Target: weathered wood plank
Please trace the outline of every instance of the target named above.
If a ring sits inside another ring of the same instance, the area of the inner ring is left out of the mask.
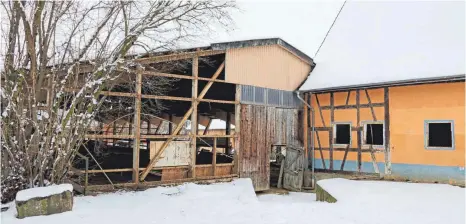
[[[385,139],[384,157],[385,161],[385,174],[391,174],[391,162],[390,135],[390,123],[389,98],[389,87],[385,87],[384,90],[384,119]]]
[[[350,96],[351,92],[351,90],[349,90],[347,94],[345,106],[346,105],[350,104],[349,103]]]
[[[319,148],[320,156],[322,161],[323,167],[323,169],[327,169],[322,150],[322,146],[320,140],[319,134],[318,132],[314,133],[316,134],[316,136]]]
[[[213,167],[212,171],[212,175],[215,176],[217,175],[217,171],[216,173],[217,167],[216,157],[217,153],[217,138],[214,138],[213,140],[212,159],[212,167]]]
[[[357,105],[335,105],[334,108],[335,110],[350,109],[357,109]],[[371,106],[374,107],[383,107],[384,105],[384,103],[373,103],[372,105],[368,104],[361,104],[360,103],[359,108],[370,108]],[[324,110],[330,110],[331,108],[331,106],[322,106],[321,109]]]
[[[361,148],[361,131],[358,131],[357,134],[357,145],[358,149],[357,160],[357,171],[360,172],[361,172],[362,161]],[[356,97],[357,115],[357,127],[360,127],[360,107],[359,109],[360,101],[360,93],[359,89],[357,90],[356,91]]]
[[[318,107],[321,120],[322,123],[324,127],[328,126],[325,124],[325,120],[323,116],[322,109],[322,108],[319,101],[318,96],[318,94],[315,94],[315,95],[317,106]]]
[[[139,183],[139,157],[140,153],[141,123],[141,102],[142,80],[142,75],[139,71],[137,74],[136,85],[136,92],[137,96],[135,99],[135,108],[134,121],[134,125],[133,129],[136,130],[134,134],[135,138],[133,142],[133,167],[132,178],[134,183]]]
[[[369,105],[371,110],[372,116],[374,121],[377,121],[376,115],[372,104],[371,99],[367,90],[368,89],[364,89],[366,96],[368,100]]]
[[[195,167],[196,163],[197,147],[197,140],[196,136],[198,133],[198,104],[197,100],[198,96],[198,71],[199,59],[196,55],[192,60],[192,75],[194,78],[192,81],[192,97],[194,100],[192,101],[192,105],[193,111],[191,115],[191,135],[193,136],[191,139],[191,144],[192,150],[190,155],[191,159],[191,177],[194,178],[196,177],[196,171]]]
[[[333,140],[334,136],[333,135],[333,131],[330,131],[329,134],[329,148],[330,146],[329,158],[330,162],[329,167],[330,170],[333,170]],[[330,115],[330,126],[333,126],[334,118],[334,94],[332,91],[330,94],[330,108],[331,106]]]
[[[349,144],[348,144],[345,150],[345,152],[341,165],[340,170],[343,171],[344,169],[344,167],[347,157],[350,146]]]

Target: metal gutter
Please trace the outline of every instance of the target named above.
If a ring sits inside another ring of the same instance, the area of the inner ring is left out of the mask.
[[[315,111],[312,106],[305,101],[300,95],[299,91],[295,91],[297,98],[301,101],[311,110],[311,117],[312,115],[311,123],[311,143],[310,141],[311,147],[311,154],[312,166],[311,170],[312,180],[312,187],[314,188],[316,183],[315,174],[314,176],[315,158],[314,154],[315,152],[314,140],[315,128]],[[307,158],[309,158],[309,150],[308,153]],[[306,134],[307,136],[307,133],[303,133]],[[308,169],[308,167],[305,168]]]

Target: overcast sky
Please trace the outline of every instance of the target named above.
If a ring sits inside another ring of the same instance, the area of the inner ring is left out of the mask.
[[[341,0],[329,0],[325,1],[311,0],[306,1],[262,0],[254,0],[246,1],[238,1],[238,5],[241,11],[233,12],[233,19],[236,25],[234,30],[227,33],[222,33],[212,36],[211,41],[216,42],[243,40],[260,38],[279,37],[308,55],[313,57],[317,49],[338,12],[344,2]]]

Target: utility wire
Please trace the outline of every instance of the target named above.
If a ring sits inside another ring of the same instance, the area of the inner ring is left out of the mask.
[[[319,51],[324,43],[326,39],[329,34],[330,31],[334,25],[342,10],[345,5],[347,0],[345,0],[340,9],[334,20],[326,34],[324,38],[316,52],[314,56],[314,58],[316,57]]]

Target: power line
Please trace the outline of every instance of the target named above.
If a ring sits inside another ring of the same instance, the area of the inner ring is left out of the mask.
[[[342,10],[345,5],[347,0],[345,0],[340,9],[334,20],[326,34],[324,38],[316,52],[314,56],[314,58],[316,57],[318,53],[325,41],[330,31],[334,25]]]

